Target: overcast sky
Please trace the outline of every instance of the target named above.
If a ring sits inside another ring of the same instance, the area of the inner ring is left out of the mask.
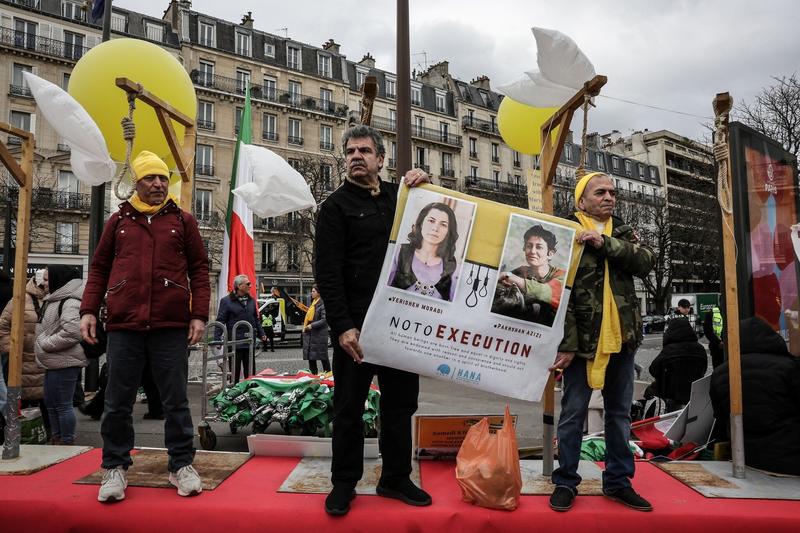
[[[516,80],[536,66],[536,46],[530,27],[535,26],[559,30],[573,38],[595,66],[596,72],[609,78],[601,94],[710,118],[711,103],[716,92],[729,91],[736,102],[749,101],[775,76],[789,75],[800,70],[800,3],[793,0],[644,0],[568,1],[516,0],[410,0],[411,69],[448,60],[452,76],[468,81],[481,74],[490,77],[493,87]],[[378,68],[395,71],[395,2],[386,0],[361,1],[259,0],[193,0],[193,10],[237,23],[247,11],[252,11],[255,28],[317,46],[333,37],[349,60],[358,61],[367,51],[375,57]],[[601,98],[590,113],[589,130],[599,132],[667,129],[694,139],[704,138],[706,120]],[[168,5],[168,0],[114,0],[114,5],[160,17]],[[581,118],[577,112],[573,128],[579,130]]]

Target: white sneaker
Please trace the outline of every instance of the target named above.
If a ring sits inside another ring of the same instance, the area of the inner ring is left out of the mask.
[[[171,472],[169,476],[169,480],[172,485],[178,488],[178,494],[181,496],[190,496],[199,494],[202,490],[202,483],[198,473],[190,464],[181,468],[175,473]]]
[[[127,484],[126,470],[121,466],[106,470],[104,474],[98,496],[98,501],[103,502],[111,502],[123,500],[126,497],[124,492]]]

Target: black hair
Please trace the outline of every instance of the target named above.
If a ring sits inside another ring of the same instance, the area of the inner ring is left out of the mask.
[[[422,246],[422,242],[421,227],[429,212],[434,209],[441,211],[447,214],[448,218],[448,232],[447,236],[437,251],[437,255],[442,258],[449,258],[455,256],[456,243],[458,239],[457,224],[455,214],[450,206],[440,202],[434,202],[427,205],[420,210],[415,223],[411,231],[408,235],[408,239],[413,248],[418,249]]]
[[[51,294],[62,288],[65,284],[73,279],[77,279],[81,277],[76,268],[67,265],[57,264],[52,264],[47,266],[48,278],[48,292]]]
[[[680,299],[677,304],[678,307],[689,308],[691,308],[691,302],[687,299]]]
[[[542,226],[537,224],[529,228],[524,234],[523,243],[526,243],[532,237],[539,237],[548,245],[548,251],[556,251],[557,240],[554,233],[544,229]]]

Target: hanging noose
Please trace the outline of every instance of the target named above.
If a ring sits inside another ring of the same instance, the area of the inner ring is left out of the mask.
[[[123,133],[123,137],[126,142],[126,155],[121,168],[116,178],[114,189],[115,194],[119,200],[128,200],[132,195],[135,189],[131,171],[131,159],[133,143],[135,136],[135,124],[133,120],[133,113],[135,109],[135,102],[139,92],[130,92],[128,95],[128,116],[122,117],[121,122]],[[125,178],[128,191],[122,192],[122,183]],[[125,175],[128,174],[127,180]]]
[[[579,163],[575,173],[576,179],[580,179],[587,173],[585,167],[586,163],[587,145],[588,114],[590,101],[590,97],[588,94],[584,94],[583,111],[583,124],[581,142],[581,149]]]

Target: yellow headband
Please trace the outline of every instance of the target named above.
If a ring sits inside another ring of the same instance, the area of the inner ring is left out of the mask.
[[[602,172],[592,172],[587,174],[580,178],[576,185],[575,190],[575,205],[577,209],[578,204],[589,181],[593,178],[600,175],[607,175]]]
[[[131,166],[134,175],[135,181],[139,181],[144,177],[150,175],[156,175],[169,177],[170,173],[166,163],[154,153],[147,151],[141,151],[137,157],[132,161]]]

